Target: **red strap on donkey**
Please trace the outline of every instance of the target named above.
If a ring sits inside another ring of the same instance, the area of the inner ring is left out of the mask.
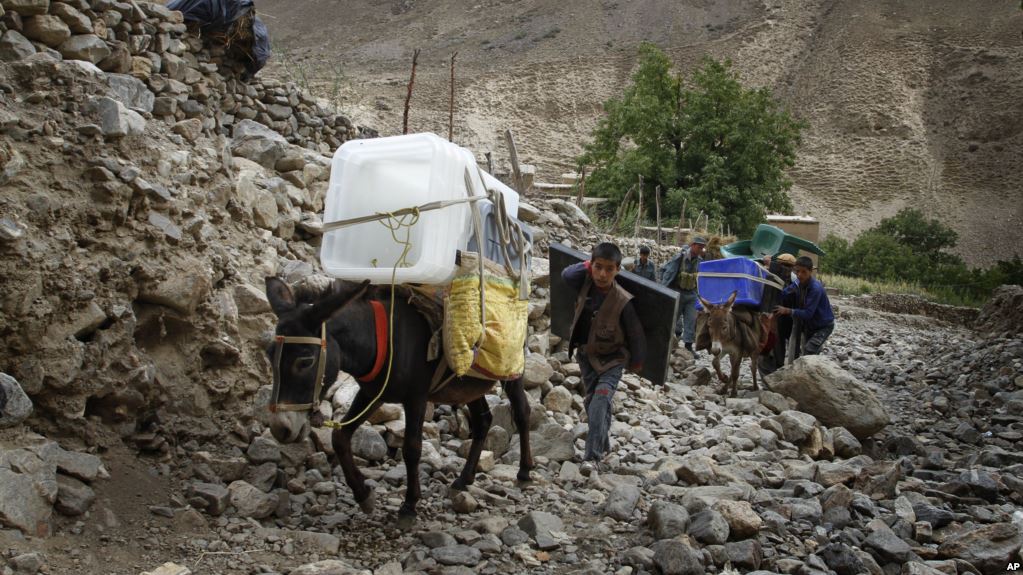
[[[376,338],[376,357],[371,371],[367,374],[356,379],[362,382],[369,382],[376,378],[382,370],[387,353],[388,331],[388,326],[386,310],[382,302],[374,300],[370,302],[374,312],[374,319]]]

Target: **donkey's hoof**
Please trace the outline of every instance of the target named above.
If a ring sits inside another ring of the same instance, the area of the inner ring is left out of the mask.
[[[400,530],[407,531],[413,527],[417,519],[417,514],[415,510],[403,508],[399,509],[397,522],[397,526]]]
[[[520,469],[517,474],[517,480],[521,482],[531,482],[531,477],[529,469]]]
[[[453,481],[451,485],[451,489],[458,491],[466,491],[468,486],[468,485],[460,476]]]
[[[368,495],[362,500],[357,502],[363,513],[369,515],[374,511],[375,507],[375,496],[374,492],[370,491]]]

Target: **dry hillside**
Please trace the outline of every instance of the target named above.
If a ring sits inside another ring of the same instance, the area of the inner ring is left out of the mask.
[[[447,133],[448,57],[457,50],[457,106],[455,140],[481,154],[491,149],[501,162],[508,156],[500,135],[506,127],[516,131],[523,160],[539,166],[538,180],[551,181],[573,168],[572,160],[600,114],[602,101],[618,93],[628,81],[639,41],[648,40],[663,46],[682,70],[691,69],[703,55],[731,58],[747,84],[769,87],[808,124],[791,192],[797,212],[814,214],[824,222],[824,230],[849,237],[907,205],[914,205],[954,226],[961,236],[961,249],[972,264],[986,263],[998,256],[1023,253],[1023,207],[1018,166],[1023,146],[1023,53],[1020,48],[1023,14],[1014,0],[978,3],[944,0],[927,2],[803,0],[706,0],[566,1],[488,0],[467,3],[436,0],[395,0],[387,2],[312,0],[264,0],[258,5],[269,23],[277,51],[267,74],[294,78],[336,101],[341,110],[386,135],[399,132],[411,51],[422,48],[410,122],[411,129]]]

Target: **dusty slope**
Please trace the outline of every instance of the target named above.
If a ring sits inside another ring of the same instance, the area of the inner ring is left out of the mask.
[[[1002,254],[1023,253],[1023,216],[1018,169],[1023,139],[1021,30],[1023,15],[1014,1],[990,2],[980,11],[969,3],[946,0],[928,3],[812,0],[730,1],[541,2],[488,0],[466,4],[433,0],[334,3],[321,0],[264,0],[259,7],[268,17],[279,55],[267,73],[306,79],[339,100],[342,109],[387,135],[399,132],[410,55],[414,47],[423,48],[410,123],[413,129],[446,133],[448,57],[459,51],[455,140],[481,153],[492,149],[500,162],[507,156],[500,135],[508,127],[518,134],[520,154],[540,167],[540,179],[550,181],[573,166],[571,159],[600,114],[602,102],[620,90],[628,78],[638,41],[649,40],[660,44],[684,70],[705,54],[732,58],[745,82],[771,87],[809,126],[793,177],[795,209],[821,217],[826,231],[850,236],[907,205],[916,205],[956,227],[966,259],[980,264]],[[344,75],[331,72],[343,64]]]

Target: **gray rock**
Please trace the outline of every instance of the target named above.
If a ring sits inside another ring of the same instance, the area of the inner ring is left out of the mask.
[[[92,99],[87,106],[86,111],[99,119],[101,130],[106,137],[114,138],[141,134],[145,131],[146,122],[144,118],[137,113],[128,109],[121,103],[113,99],[105,97],[100,97]]]
[[[21,423],[32,413],[33,404],[16,379],[5,373],[0,373],[0,428],[12,427]]]
[[[269,493],[276,482],[278,473],[277,464],[273,462],[267,462],[253,467],[249,467],[244,476],[244,480],[264,492]],[[333,491],[331,483],[331,492]]]
[[[751,504],[745,501],[735,501],[721,500],[714,504],[713,509],[722,515],[728,525],[730,535],[735,538],[741,538],[756,537],[763,524],[763,520],[754,510]]]
[[[572,408],[572,393],[565,387],[558,385],[551,390],[544,399],[544,405],[550,410],[556,413],[569,413]]]
[[[419,536],[424,545],[432,549],[443,547],[448,547],[457,545],[458,543],[454,537],[446,532],[436,531],[421,533]]]
[[[14,30],[9,30],[0,37],[0,60],[9,61],[17,61],[29,57],[37,52],[35,46],[23,35],[19,32]]]
[[[230,494],[229,490],[225,486],[210,483],[200,482],[194,482],[190,487],[189,496],[203,501],[205,511],[212,516],[219,516],[227,510]]]
[[[685,533],[690,521],[689,514],[685,508],[676,504],[665,501],[657,501],[651,506],[648,516],[647,523],[656,539],[670,539]]]
[[[859,440],[849,431],[843,427],[831,428],[835,450],[835,454],[839,457],[847,459],[858,456],[862,453],[862,446]]]
[[[509,547],[513,547],[529,542],[529,534],[515,526],[508,526],[501,532],[500,537],[504,545]]]
[[[763,559],[763,551],[759,542],[755,538],[737,542],[729,542],[725,544],[727,556],[733,566],[748,569],[759,569]]]
[[[32,552],[15,556],[10,559],[10,565],[16,573],[32,575],[40,571],[44,564],[43,556],[37,552]]]
[[[546,457],[551,460],[560,462],[569,460],[574,457],[574,437],[571,430],[567,430],[555,423],[551,422],[541,426],[537,431],[530,434],[531,447],[533,455]]]
[[[288,575],[370,575],[369,571],[358,569],[343,561],[335,559],[330,559],[307,564],[301,566],[289,572]]]
[[[582,226],[591,227],[591,221],[587,214],[578,206],[574,202],[558,199],[554,199],[549,202],[550,206],[568,222],[572,222]]]
[[[701,555],[686,543],[672,538],[654,543],[650,548],[654,551],[653,563],[662,575],[701,575],[705,572]]]
[[[381,434],[366,425],[361,425],[354,433],[352,439],[352,449],[354,454],[368,461],[383,461],[387,454],[387,444]]]
[[[1010,562],[1019,560],[1018,553],[1023,543],[1023,537],[1016,525],[1008,523],[996,523],[969,530],[947,540],[939,546],[938,552],[941,557],[962,559],[968,561],[983,573],[1001,573]]]
[[[20,530],[27,535],[43,537],[49,535],[50,521],[58,490],[55,466],[40,459],[36,454],[24,449],[0,452],[0,523]]]
[[[676,474],[678,478],[692,485],[698,485],[700,486],[712,484],[716,481],[716,465],[713,459],[704,455],[688,455],[682,459],[681,465],[676,468]]]
[[[774,417],[774,420],[778,422],[782,428],[785,440],[798,445],[808,438],[816,425],[816,419],[814,416],[804,412],[792,410],[788,410]]]
[[[70,60],[81,60],[89,62],[93,64],[97,64],[107,58],[112,53],[109,47],[104,40],[93,34],[86,34],[72,36],[60,45],[58,50],[65,59]]]
[[[230,502],[240,517],[250,517],[256,519],[260,519],[268,517],[274,513],[277,507],[278,499],[275,494],[267,494],[247,482],[239,480],[231,483],[228,487],[230,494]]]
[[[869,572],[865,564],[855,552],[852,548],[845,544],[836,542],[829,544],[818,551],[818,555],[824,560],[828,567],[839,575],[858,575]]]
[[[527,389],[531,389],[542,385],[548,381],[554,372],[546,358],[542,355],[530,352],[526,357],[523,379],[524,384]]]
[[[518,527],[535,539],[540,535],[549,535],[553,532],[564,532],[564,525],[561,519],[557,516],[547,512],[539,511],[531,511],[517,521]]]
[[[248,448],[246,454],[250,461],[257,464],[268,462],[279,462],[281,459],[281,451],[280,446],[276,440],[271,437],[263,436],[259,436],[254,439]]]
[[[172,244],[176,244],[181,241],[183,234],[181,228],[167,217],[157,212],[151,211],[147,219],[149,223],[159,230],[167,241]]]
[[[900,538],[886,525],[875,521],[875,529],[866,539],[863,546],[874,552],[883,563],[894,562],[903,563],[913,560],[920,560],[912,550],[909,544]]]
[[[634,485],[626,484],[620,484],[613,489],[609,495],[605,503],[605,514],[620,521],[629,521],[632,517],[634,511],[640,499],[641,495],[640,489]]]
[[[452,509],[457,513],[465,514],[472,513],[479,507],[479,503],[472,495],[467,492],[458,492],[452,499]]]
[[[234,126],[233,139],[231,145],[231,151],[234,156],[243,157],[253,161],[269,169],[273,169],[277,161],[286,155],[289,145],[286,139],[279,133],[253,120],[242,120]]]
[[[35,15],[46,14],[50,7],[50,0],[3,0],[2,3],[3,8],[9,11],[19,13],[22,17]]]
[[[171,127],[171,131],[182,136],[187,142],[195,142],[202,134],[202,121],[197,118],[191,118],[176,123]]]
[[[106,76],[113,98],[117,100],[129,108],[146,112],[153,112],[155,96],[145,83],[132,76],[123,74],[107,74]]]
[[[91,20],[86,16],[68,4],[60,3],[52,3],[50,12],[64,21],[72,32],[76,34],[88,34],[94,32]]]
[[[954,515],[952,512],[923,503],[918,503],[913,505],[913,511],[917,521],[926,521],[935,529],[939,529],[948,525],[954,520]]]
[[[542,213],[539,209],[521,200],[518,205],[518,213],[517,218],[527,223],[534,223],[539,219]]]
[[[96,480],[109,478],[109,474],[105,468],[101,459],[94,455],[86,453],[65,450],[55,443],[52,442],[34,450],[44,460],[55,465],[58,471],[88,483],[94,482]]]
[[[709,545],[719,545],[724,543],[728,540],[729,532],[729,525],[722,515],[712,509],[705,509],[692,517],[688,530],[689,534],[702,543]]]
[[[482,558],[482,554],[480,550],[466,545],[454,545],[452,546],[439,547],[431,550],[431,557],[439,563],[443,565],[455,565],[474,566],[479,563]]]
[[[878,399],[865,385],[826,356],[817,355],[802,357],[767,377],[772,390],[795,399],[801,411],[814,415],[821,423],[830,428],[843,426],[861,440],[884,428],[890,421],[890,417]]]
[[[71,36],[71,32],[68,26],[58,17],[53,15],[45,14],[43,15],[35,15],[24,19],[23,28],[24,35],[28,38],[42,43],[50,47],[54,48],[59,46]]]
[[[86,484],[74,478],[61,474],[57,474],[58,494],[55,506],[56,510],[65,515],[72,516],[82,515],[90,508],[96,497],[95,492]]]

